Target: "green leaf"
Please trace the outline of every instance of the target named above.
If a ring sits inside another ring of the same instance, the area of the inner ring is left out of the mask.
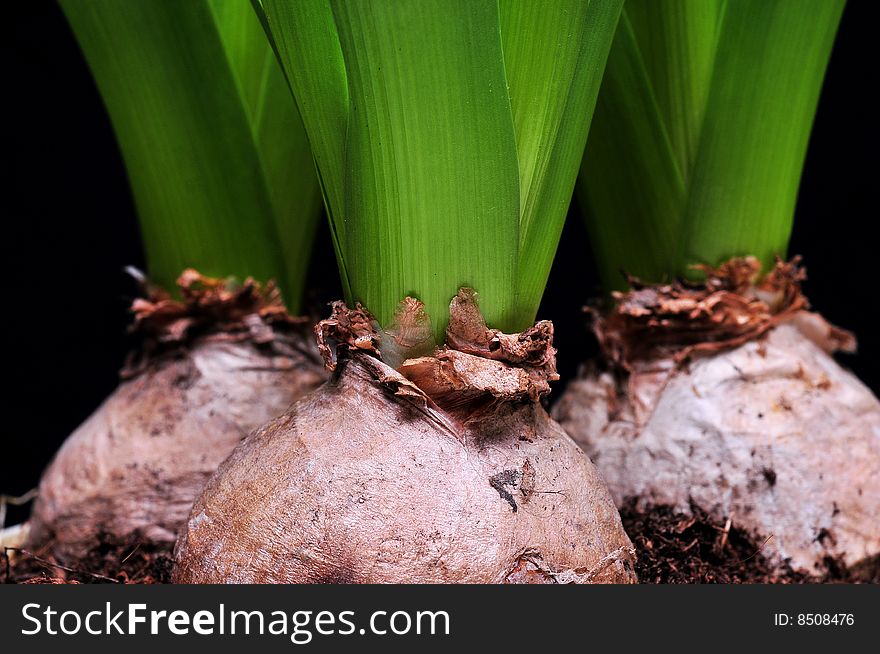
[[[517,312],[527,324],[533,320],[543,293],[564,223],[584,149],[608,53],[624,0],[554,0],[540,3],[521,0],[500,0],[501,26],[505,64],[515,128],[520,184],[519,262],[517,284]]]
[[[437,337],[442,339],[450,300],[463,284],[481,290],[481,307],[491,323],[503,326],[511,322],[518,243],[518,182],[512,120],[506,91],[497,4],[491,0],[427,0],[399,3],[262,0],[264,16],[303,117],[319,169],[343,275],[350,287],[349,301],[362,301],[386,326],[403,296],[413,295],[424,301]]]
[[[321,174],[343,274],[350,284],[349,300],[361,301],[387,326],[401,298],[409,294],[424,301],[436,337],[442,338],[449,302],[460,286],[472,286],[479,292],[482,311],[490,325],[511,331],[523,329],[534,319],[557,245],[579,167],[602,72],[623,0],[554,0],[544,3],[504,0],[446,0],[370,1],[312,0],[255,0],[298,102]]]
[[[419,2],[332,2],[351,93],[345,174],[346,192],[345,218],[358,227],[346,231],[347,267],[355,297],[387,325],[402,297],[412,294],[423,301],[441,342],[450,300],[462,285],[479,290],[481,308],[488,322],[505,329],[515,323],[511,303],[517,262],[519,199],[516,149],[504,74],[497,3],[493,0],[423,0]]]
[[[623,282],[620,269],[647,279],[660,279],[673,267],[672,260],[678,250],[678,230],[685,189],[680,164],[676,155],[628,15],[625,8],[609,57],[577,186],[579,197],[589,219],[587,225],[597,262],[607,286],[616,287]]]
[[[791,230],[798,185],[823,77],[844,4],[843,0],[628,0],[612,47],[578,184],[578,192],[589,218],[588,227],[607,286],[621,286],[620,269],[654,281],[687,274],[692,263],[716,264],[730,256],[754,254],[767,264],[777,255],[785,255]]]
[[[290,309],[297,311],[320,203],[318,188],[304,131],[283,76],[248,0],[153,0],[126,4],[109,0],[62,0],[61,4],[88,61],[108,111],[124,158],[141,223],[151,277],[168,288],[182,269],[190,265],[209,275],[279,279]]]
[[[287,288],[293,290],[289,303],[299,304],[306,278],[318,217],[321,211],[321,197],[308,140],[304,127],[290,96],[289,86],[250,3],[242,0],[209,0],[219,34],[223,42],[229,67],[235,76],[261,165],[263,175],[273,208],[273,216],[288,281]]]
[[[343,253],[345,238],[344,188],[345,144],[349,107],[348,86],[343,58],[332,10],[328,0],[253,0],[253,5],[274,48],[295,99],[309,138],[321,185],[344,290],[350,302],[352,295]]]

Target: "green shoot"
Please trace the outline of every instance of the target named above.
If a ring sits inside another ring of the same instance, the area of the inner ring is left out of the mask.
[[[663,281],[677,275],[692,275],[691,264],[717,264],[732,256],[756,255],[765,265],[786,254],[802,167],[822,82],[845,0],[627,0],[612,47],[578,184],[578,191],[600,268],[608,288],[622,287],[621,269],[649,281]]]
[[[284,77],[248,0],[154,0],[126,3],[109,0],[61,0],[61,4],[86,57],[108,111],[125,162],[140,221],[151,279],[170,290],[182,269],[192,266],[211,276],[278,280],[290,311],[298,311],[317,218],[320,213],[320,196],[307,139]]]
[[[277,51],[300,110],[317,163],[348,300],[361,302],[386,326],[406,294],[423,300],[436,338],[442,342],[450,300],[462,285],[478,290],[482,310],[490,325],[515,332],[534,320],[570,200],[606,58],[620,10],[621,0],[530,2],[485,0],[443,0],[347,2],[340,0],[255,0],[255,5]]]

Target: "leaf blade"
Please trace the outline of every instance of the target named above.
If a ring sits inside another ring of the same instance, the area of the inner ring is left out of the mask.
[[[518,312],[533,319],[540,303],[564,223],[584,149],[606,61],[622,6],[622,0],[556,0],[543,3],[503,0],[500,5],[505,67],[516,134],[520,184],[520,251],[517,282]]]
[[[769,3],[750,0],[727,4],[711,90],[708,97],[699,150],[696,155],[684,225],[684,249],[679,266],[683,269],[702,260],[716,263],[733,255],[754,254],[768,267],[776,255],[785,257],[792,226],[801,172],[827,63],[844,5],[844,1],[781,2]]]
[[[332,3],[350,85],[351,118],[348,128],[346,172],[346,218],[359,228],[346,231],[345,249],[353,293],[386,325],[404,295],[415,295],[424,302],[438,341],[442,342],[450,301],[460,286],[471,286],[480,292],[481,310],[489,323],[506,329],[517,322],[511,304],[516,265],[519,188],[513,126],[505,87],[498,12],[495,1],[427,0],[416,3]]]
[[[321,195],[309,142],[301,119],[290,94],[288,83],[250,3],[245,0],[209,0],[218,32],[223,42],[229,66],[239,87],[241,102],[247,116],[265,184],[273,210],[276,237],[281,247],[281,254],[286,273],[286,288],[290,290],[288,302],[292,311],[298,311],[321,209]]]
[[[645,61],[630,20],[626,6],[609,57],[577,185],[577,191],[582,207],[590,218],[587,227],[604,284],[608,288],[620,288],[624,281],[621,270],[648,279],[661,279],[670,268],[677,248],[678,220],[686,193],[684,177],[654,91]]]
[[[345,147],[349,108],[349,94],[344,62],[332,10],[328,0],[253,0],[255,10],[264,24],[299,110],[311,147],[329,221],[342,283],[348,300],[352,301],[351,287],[343,251],[346,230],[344,181]]]
[[[126,5],[102,0],[88,3],[63,0],[61,5],[89,63],[110,116],[125,161],[142,228],[151,275],[162,285],[171,289],[181,269],[193,265],[209,275],[279,279],[288,303],[296,307],[301,288],[290,288],[295,280],[285,272],[276,224],[276,211],[266,184],[264,167],[235,74],[228,65],[228,52],[210,5],[203,1],[181,3],[164,0]],[[315,216],[297,211],[303,231],[314,225]],[[239,14],[237,20],[257,20],[251,15]]]
[[[588,225],[608,288],[620,287],[622,280],[614,271],[620,268],[654,282],[691,273],[691,263],[717,263],[730,256],[754,254],[769,264],[775,254],[784,255],[790,234],[799,178],[824,72],[844,2],[815,0],[804,2],[750,0],[702,2],[692,0],[628,1],[614,44],[578,184],[578,195],[591,216]]]

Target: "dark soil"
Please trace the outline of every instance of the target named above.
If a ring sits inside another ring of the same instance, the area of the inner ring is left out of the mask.
[[[880,583],[880,558],[850,571],[841,562],[831,559],[825,561],[825,571],[817,575],[810,575],[787,567],[781,571],[776,570],[762,552],[762,547],[770,539],[757,537],[731,525],[714,523],[699,507],[692,506],[692,516],[676,512],[669,507],[649,507],[643,511],[636,510],[635,502],[630,502],[621,511],[623,524],[637,551],[636,571],[641,583],[667,583],[682,584],[705,583]]]
[[[754,536],[736,527],[715,523],[697,506],[692,507],[692,516],[676,512],[668,507],[650,507],[643,511],[638,511],[632,501],[621,510],[623,524],[637,551],[636,571],[641,583],[691,584],[696,583],[880,583],[880,556],[855,570],[849,570],[838,561],[828,559],[821,575],[811,575],[787,568],[780,572],[773,567],[761,550],[767,539]],[[157,584],[170,582],[172,562],[171,546],[157,546],[135,535],[122,543],[103,536],[85,559],[63,565],[54,560],[45,548],[34,551],[18,550],[0,551],[0,583],[74,584],[81,583],[114,583]]]
[[[63,565],[53,558],[46,547],[34,550],[9,549],[5,552],[0,551],[0,583],[49,584],[113,583],[126,584],[157,584],[170,582],[172,564],[171,545],[159,546],[135,534],[123,542],[117,541],[104,535],[100,536],[97,544],[84,559],[74,562],[67,562]]]

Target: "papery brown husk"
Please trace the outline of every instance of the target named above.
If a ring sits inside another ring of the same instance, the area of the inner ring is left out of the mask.
[[[334,375],[319,390],[296,403],[288,412],[250,435],[218,469],[195,504],[175,551],[174,581],[185,583],[555,583],[634,582],[633,551],[605,485],[590,461],[546,413],[537,400],[556,376],[551,323],[541,323],[521,334],[509,335],[486,328],[470,294],[462,291],[453,303],[449,345],[430,355],[406,360],[396,370],[379,360],[391,342],[422,343],[419,306],[411,299],[403,304],[394,334],[382,336],[366,310],[335,304],[333,316],[318,325],[319,344]]]
[[[810,311],[798,285],[803,276],[796,263],[779,263],[763,282],[755,284],[759,267],[755,259],[733,260],[717,271],[709,269],[706,284],[641,285],[637,280],[630,292],[617,295],[614,309],[594,324],[606,357],[606,369],[588,366],[554,406],[553,415],[591,457],[601,471],[619,507],[634,499],[639,507],[667,506],[687,514],[697,505],[720,524],[730,523],[766,541],[762,551],[780,570],[787,565],[812,575],[824,574],[829,560],[856,567],[880,554],[880,403],[868,388],[831,358],[834,350],[854,351],[855,339]]]
[[[125,543],[135,532],[146,542],[172,545],[194,499],[212,473],[249,431],[282,413],[291,403],[326,379],[317,352],[305,333],[304,321],[288,317],[274,286],[261,287],[250,279],[238,287],[185,270],[179,281],[184,301],[177,301],[157,291],[133,304],[134,330],[140,337],[141,351],[129,360],[120,385],[65,442],[42,477],[30,524],[30,545],[62,562],[87,558],[99,537]]]

